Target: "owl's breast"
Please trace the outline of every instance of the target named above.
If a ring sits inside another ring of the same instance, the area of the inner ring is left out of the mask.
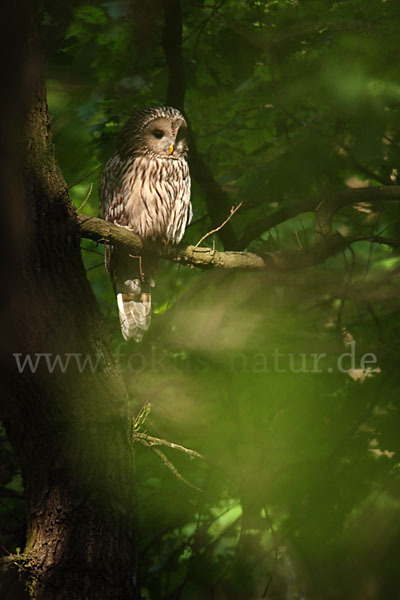
[[[187,224],[190,210],[190,178],[187,162],[184,158],[174,159],[143,156],[135,159],[124,173],[122,190],[124,210],[128,223],[128,227],[146,239],[160,239],[167,242],[178,243],[182,237]]]

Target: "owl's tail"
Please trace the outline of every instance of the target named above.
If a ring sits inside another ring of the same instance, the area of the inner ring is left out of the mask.
[[[131,293],[121,292],[117,293],[117,301],[122,334],[125,340],[132,338],[137,342],[141,341],[146,330],[149,328],[151,319],[151,294],[150,290],[144,292],[140,290],[145,286],[140,285],[140,280],[129,280],[124,282],[126,287],[138,288],[138,293]]]
[[[111,275],[114,289],[116,295],[122,334],[123,338],[128,341],[132,338],[137,342],[141,341],[145,332],[149,327],[151,319],[151,289],[155,284],[154,276],[158,260],[155,256],[148,254],[144,255],[140,258],[130,256],[124,252],[113,247],[106,247],[106,266]]]

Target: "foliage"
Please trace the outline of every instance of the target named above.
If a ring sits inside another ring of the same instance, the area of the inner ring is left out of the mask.
[[[398,259],[394,248],[363,242],[317,267],[295,273],[227,274],[161,264],[158,275],[152,328],[141,346],[121,341],[112,291],[103,267],[102,248],[83,240],[83,256],[93,288],[104,313],[104,324],[136,409],[150,402],[152,409],[145,423],[147,433],[201,452],[206,460],[198,462],[164,447],[165,454],[187,481],[203,490],[202,494],[182,484],[148,448],[136,447],[144,598],[201,598],[395,598],[397,555],[400,549],[399,493],[399,430],[397,357],[399,352]],[[258,231],[244,246],[261,251],[311,246],[313,242],[313,216],[310,211],[281,222],[275,229],[262,229],[262,219],[278,207],[306,199],[317,203],[348,188],[396,185],[399,160],[400,86],[397,62],[399,7],[394,0],[340,0],[330,3],[319,0],[225,0],[206,2],[183,2],[183,53],[187,76],[185,105],[199,152],[233,205],[244,204],[230,222],[239,241],[250,225]],[[76,207],[81,206],[93,183],[93,190],[82,211],[97,216],[97,184],[100,167],[112,153],[117,132],[128,115],[139,107],[164,103],[169,74],[162,46],[163,12],[157,2],[143,3],[112,0],[81,3],[70,10],[46,1],[42,19],[48,54],[48,97],[58,158]],[[399,232],[399,202],[383,202],[378,200],[349,206],[337,213],[333,227],[346,235],[379,234],[395,239]],[[201,186],[194,180],[194,221],[184,240],[195,244],[212,226]],[[370,371],[360,368],[362,355],[376,355]],[[316,368],[314,355],[325,353]]]

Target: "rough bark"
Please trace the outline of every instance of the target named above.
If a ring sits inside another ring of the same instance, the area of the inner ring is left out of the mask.
[[[56,162],[49,124],[41,63],[32,31],[28,32],[31,14],[30,3],[10,3],[5,10],[14,39],[8,48],[12,60],[27,32],[30,42],[15,62],[17,71],[8,91],[15,99],[8,113],[1,113],[1,140],[7,167],[0,181],[2,196],[7,198],[7,249],[12,265],[5,271],[9,294],[3,297],[1,363],[3,374],[1,386],[0,415],[19,461],[25,489],[27,512],[27,544],[22,554],[6,557],[4,563],[17,571],[29,590],[30,598],[43,600],[124,599],[138,597],[136,542],[136,512],[133,456],[129,430],[131,417],[126,390],[107,350],[98,309],[81,261],[77,223],[69,200],[67,188]],[[24,361],[29,354],[37,369],[18,368],[17,360]],[[51,366],[54,360],[66,361],[68,353],[72,355],[65,369]],[[93,370],[88,363],[84,369],[77,364],[88,356],[92,359]]]

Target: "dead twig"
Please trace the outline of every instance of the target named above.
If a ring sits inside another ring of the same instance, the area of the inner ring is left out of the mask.
[[[197,491],[202,492],[204,491],[192,484],[183,477],[172,463],[159,448],[152,447],[150,443],[149,443],[142,438],[140,442],[145,446],[149,447],[160,459],[165,466],[174,474],[176,478],[180,480],[188,486]]]
[[[150,402],[146,402],[142,407],[133,422],[133,427],[134,435],[136,435],[136,433],[144,423],[151,411],[151,404]]]
[[[95,265],[91,266],[86,269],[86,272],[88,272],[97,268],[104,266],[104,262],[100,262],[102,263],[99,263]]]
[[[80,211],[86,203],[90,197],[93,189],[93,183],[91,182],[90,184],[89,191],[84,201],[78,209],[78,212],[80,212]]]
[[[144,280],[144,274],[142,268],[142,256],[140,255],[133,255],[129,254],[129,257],[136,259],[138,259],[139,263],[139,266],[140,278],[143,283]]]
[[[193,458],[198,458],[203,459],[203,456],[199,453],[193,450],[187,448],[178,444],[162,439],[154,437],[144,433],[136,432],[134,434],[135,439],[141,440],[145,440],[148,446],[153,447],[159,445],[161,445],[175,449],[190,455]]]
[[[202,455],[195,451],[169,441],[151,436],[145,433],[140,432],[139,430],[144,424],[151,410],[151,403],[147,402],[142,408],[136,418],[132,422],[132,442],[136,441],[149,448],[159,457],[162,462],[177,478],[190,487],[202,493],[202,490],[189,482],[181,475],[173,464],[157,446],[165,446],[183,452],[193,458],[203,458]]]
[[[299,235],[296,229],[294,229],[294,231],[298,244],[299,248],[302,249],[303,249],[303,246],[299,237]]]
[[[194,247],[194,250],[198,248],[200,245],[206,238],[222,229],[229,221],[238,209],[242,206],[243,202],[240,202],[236,207],[232,207],[229,215],[221,225],[214,229],[209,232],[202,237]]]
[[[103,165],[100,165],[94,169],[80,179],[69,186],[69,189],[79,184],[85,180],[91,175],[98,171],[101,167]]]

